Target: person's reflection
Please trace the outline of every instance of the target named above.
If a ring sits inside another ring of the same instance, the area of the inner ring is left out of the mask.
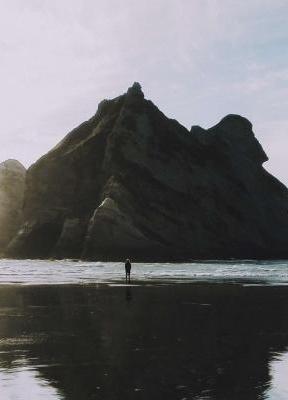
[[[125,295],[127,303],[130,303],[131,302],[133,298],[132,297],[132,290],[130,286],[126,286],[126,297]]]

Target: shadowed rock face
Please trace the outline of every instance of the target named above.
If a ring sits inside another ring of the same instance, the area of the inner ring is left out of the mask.
[[[22,164],[15,160],[8,160],[0,164],[0,253],[4,249],[15,234],[23,222],[22,217],[22,210],[24,194],[26,170]]]
[[[190,132],[174,120],[169,119],[150,101],[145,100],[140,85],[136,83],[123,95],[110,101],[106,100],[100,103],[96,115],[72,131],[53,149],[28,169],[24,211],[25,223],[8,248],[8,254],[19,257],[80,257],[92,259],[115,259],[128,256],[141,259],[220,258],[232,257],[247,258],[286,257],[288,252],[288,192],[285,186],[267,172],[262,165],[268,158],[253,133],[251,123],[241,116],[228,115],[215,126],[207,130],[194,126]]]

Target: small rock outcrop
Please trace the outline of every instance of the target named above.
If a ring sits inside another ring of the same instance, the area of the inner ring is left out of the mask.
[[[194,125],[190,132],[176,121],[168,118],[150,101],[146,100],[139,84],[135,83],[125,94],[114,99],[101,101],[95,115],[68,134],[58,145],[29,168],[27,175],[23,226],[9,245],[8,254],[15,257],[80,257],[90,259],[120,259],[127,256],[140,259],[160,259],[173,260],[199,258],[253,258],[286,257],[288,253],[288,189],[262,167],[268,158],[252,131],[252,124],[246,119],[237,115],[228,115],[215,126],[207,130]]]
[[[0,163],[0,253],[3,251],[9,242],[17,232],[20,226],[23,222],[22,213],[24,194],[26,169],[21,163],[16,160],[8,160]]]

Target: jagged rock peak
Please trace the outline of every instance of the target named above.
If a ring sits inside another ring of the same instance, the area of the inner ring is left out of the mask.
[[[267,156],[261,145],[254,135],[252,123],[244,117],[234,114],[229,114],[222,119],[214,126],[206,130],[199,126],[192,126],[190,131],[197,140],[204,145],[211,145],[217,143],[218,148],[228,149],[226,146],[229,145],[229,154],[236,160],[240,155],[245,156],[246,159],[250,159],[254,164],[262,164],[268,160]]]
[[[129,88],[128,89],[127,93],[128,95],[137,96],[142,96],[140,97],[144,98],[144,94],[141,87],[140,83],[136,82],[134,82],[132,86]]]
[[[242,152],[245,156],[250,158],[253,162],[262,164],[268,160],[267,156],[261,145],[254,135],[252,123],[247,119],[239,115],[234,114],[230,114],[225,117],[215,126],[209,129],[208,132],[216,132],[218,140],[220,137],[231,144],[238,153]]]
[[[229,130],[233,129],[237,129],[242,130],[251,131],[253,127],[251,122],[246,118],[240,115],[234,114],[228,114],[228,115],[221,119],[217,126],[222,128],[223,129],[229,129]]]
[[[150,101],[146,100],[139,84],[135,83],[127,92],[114,99],[102,102],[96,115],[69,133],[62,142],[28,169],[26,181],[23,223],[6,250],[5,255],[16,257],[39,258],[52,257],[96,259],[125,259],[128,255],[138,260],[209,258],[288,258],[288,190],[267,172],[262,165],[267,156],[253,133],[252,124],[246,119],[237,115],[228,115],[211,129],[192,128],[191,134],[177,122],[168,118]]]
[[[240,115],[234,114],[228,114],[223,118],[215,125],[210,128],[207,129],[207,130],[197,125],[193,125],[191,128],[191,132],[194,133],[205,132],[210,131],[221,130],[227,132],[233,132],[237,131],[241,133],[241,134],[249,132],[252,133],[253,124],[246,118]]]
[[[121,103],[122,101],[126,99],[126,103],[128,100],[128,104],[132,103],[137,102],[144,99],[144,94],[142,90],[141,86],[138,82],[134,82],[134,84],[130,87],[128,89],[126,93],[115,98],[111,99],[105,99],[101,101],[98,105],[97,111],[95,115],[95,116],[100,117],[104,116],[110,110],[116,105]]]

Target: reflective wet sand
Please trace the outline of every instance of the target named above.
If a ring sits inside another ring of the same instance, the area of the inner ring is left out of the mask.
[[[288,357],[286,351],[288,343],[288,287],[244,287],[240,285],[218,284],[206,284],[158,285],[154,284],[128,287],[103,285],[83,286],[78,285],[44,286],[0,286],[0,386],[1,400],[80,399],[207,399],[266,399],[279,400],[287,397],[287,385],[284,379],[288,372]]]

